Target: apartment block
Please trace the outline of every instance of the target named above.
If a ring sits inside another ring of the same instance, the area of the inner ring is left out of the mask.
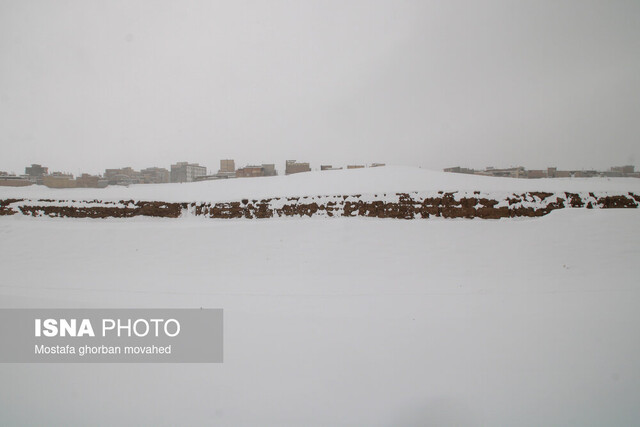
[[[197,163],[179,162],[171,166],[170,179],[172,183],[192,182],[196,181],[196,178],[207,175],[206,172],[206,167],[202,166]]]
[[[126,167],[118,169],[106,169],[104,176],[108,181],[109,185],[125,185],[141,183],[142,181],[142,176],[140,172],[134,170],[130,167]]]
[[[311,171],[309,164],[310,163],[300,163],[295,160],[288,160],[286,161],[285,170],[285,175],[295,174],[296,173],[307,172]]]
[[[83,173],[82,175],[76,178],[76,187],[81,188],[105,188],[108,184],[108,180],[104,179],[99,176]]]
[[[235,163],[233,159],[222,159],[224,160],[220,160],[220,168],[218,172],[219,173],[235,173]]]
[[[33,164],[30,166],[25,168],[25,174],[28,178],[28,179],[37,184],[42,185],[43,183],[43,176],[48,175],[48,168],[44,167],[39,164]]]
[[[245,177],[259,177],[264,176],[264,171],[262,167],[260,166],[246,166],[246,167],[238,169],[236,172],[236,177],[240,178]]]
[[[170,172],[165,168],[153,167],[142,169],[140,172],[142,183],[170,183]]]
[[[618,172],[622,174],[623,176],[625,175],[629,175],[634,173],[635,167],[632,165],[627,165],[623,166],[619,166],[611,167],[611,172]]]
[[[43,177],[43,184],[50,188],[76,188],[76,182],[72,174],[68,174],[59,172],[54,172],[51,174]]]
[[[277,174],[277,172],[275,168],[275,164],[262,164],[261,166],[263,170],[264,176],[276,176]]]

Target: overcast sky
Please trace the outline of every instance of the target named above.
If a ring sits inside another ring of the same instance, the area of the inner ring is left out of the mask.
[[[276,163],[281,170],[286,159],[335,164],[379,162],[420,166],[435,169],[457,165],[473,167],[522,165],[526,167],[602,168],[622,164],[640,165],[640,1],[448,1],[305,1],[188,1],[130,0],[72,1],[0,0],[0,170],[24,173],[25,164],[40,163],[53,170],[100,173],[109,167],[168,167],[177,161],[198,162],[215,171],[221,158],[235,158],[237,167],[252,163]]]

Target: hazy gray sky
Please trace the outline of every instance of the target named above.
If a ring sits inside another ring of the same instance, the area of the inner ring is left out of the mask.
[[[615,164],[640,164],[640,1],[477,1],[278,1],[114,1],[48,1],[0,0],[0,169],[23,173],[26,163],[42,163],[52,170],[102,172],[105,168],[163,166],[186,159],[216,170],[220,158],[235,158],[237,165],[275,162],[281,170],[285,158],[336,164],[378,161],[435,168],[458,165],[473,167],[523,165],[527,167],[606,168]]]

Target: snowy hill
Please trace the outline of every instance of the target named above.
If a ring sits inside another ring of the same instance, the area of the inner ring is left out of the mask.
[[[580,178],[526,179],[498,178],[431,171],[414,167],[386,166],[387,167],[330,171],[316,171],[286,176],[247,178],[177,184],[143,184],[126,187],[110,186],[104,189],[91,188],[51,189],[43,186],[17,187],[0,187],[0,198],[61,199],[116,201],[123,200],[155,200],[169,202],[181,202],[204,201],[212,202],[238,200],[244,198],[263,198],[267,197],[372,194],[376,193],[458,191],[492,193],[536,191],[557,192],[640,192],[640,178]]]

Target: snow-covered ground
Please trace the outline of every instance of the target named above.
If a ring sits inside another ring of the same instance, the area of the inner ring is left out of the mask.
[[[205,201],[210,202],[238,200],[246,197],[257,198],[288,196],[346,195],[421,191],[425,192],[442,191],[523,192],[527,191],[570,192],[640,192],[640,178],[586,178],[522,179],[500,178],[438,172],[413,167],[387,166],[375,168],[329,171],[317,171],[286,176],[255,178],[246,178],[179,184],[155,184],[133,185],[128,187],[112,186],[102,189],[51,189],[43,186],[17,187],[0,187],[0,199],[8,198],[98,200],[108,201],[135,200],[178,202]]]
[[[0,364],[0,424],[5,425],[379,425],[534,425],[636,425],[640,417],[640,309],[640,212],[636,210],[575,210],[561,210],[537,219],[408,221],[368,219],[276,219],[269,221],[218,221],[199,218],[103,220],[0,217],[0,307],[216,307],[225,309],[225,363],[200,365],[88,364]],[[551,180],[521,181],[477,178],[465,188],[453,185],[469,177],[431,174],[413,169],[416,180],[396,184],[398,190],[429,190],[418,186],[419,179],[439,190],[492,190],[481,185],[516,185],[545,191]],[[284,188],[293,176],[165,187],[195,189],[190,198],[205,198],[209,188],[220,199],[238,198],[233,187],[244,181],[266,193]],[[376,183],[354,181],[337,192],[391,191],[394,184],[382,178],[397,169],[363,170],[362,174],[382,174]],[[606,188],[599,188],[600,179],[559,181],[591,191],[637,189],[637,180],[606,180]],[[153,199],[156,186],[138,186],[123,190],[137,193],[136,198]],[[331,193],[331,186],[309,189],[308,193]],[[54,192],[39,187],[10,190]],[[297,185],[306,180],[315,174],[302,174]],[[177,191],[166,197],[183,199]]]

